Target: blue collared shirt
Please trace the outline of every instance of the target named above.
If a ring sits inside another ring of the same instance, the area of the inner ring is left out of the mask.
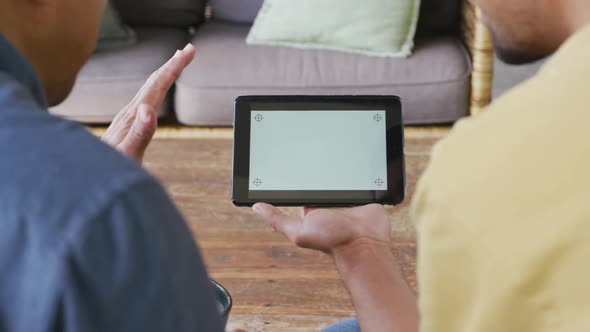
[[[187,226],[161,186],[135,163],[125,158],[75,123],[52,116],[47,111],[47,104],[41,84],[32,67],[20,53],[0,34],[0,331],[44,332],[55,331],[223,331],[204,265]]]

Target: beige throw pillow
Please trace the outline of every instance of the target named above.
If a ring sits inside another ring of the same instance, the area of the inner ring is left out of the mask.
[[[336,50],[388,57],[405,57],[411,54],[419,14],[420,0],[265,0],[261,10],[256,19],[247,39],[248,44],[259,45],[272,45]]]

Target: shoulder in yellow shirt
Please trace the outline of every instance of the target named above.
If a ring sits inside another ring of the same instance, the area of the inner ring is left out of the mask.
[[[458,123],[450,135],[434,149],[431,164],[420,182],[414,201],[414,212],[419,235],[418,276],[420,283],[421,330],[443,332],[474,331],[480,332],[537,331],[590,331],[590,118],[590,26],[570,38],[536,76],[503,96],[481,115]]]

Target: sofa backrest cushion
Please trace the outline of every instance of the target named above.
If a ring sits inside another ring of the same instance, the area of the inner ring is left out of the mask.
[[[129,27],[123,24],[119,14],[109,0],[102,17],[97,45],[95,52],[99,52],[106,51],[129,46],[133,44],[137,41],[136,33]]]
[[[421,0],[421,8],[418,29],[418,35],[449,34],[457,30],[459,24],[460,6],[461,0]],[[209,0],[214,19],[237,23],[253,23],[264,1],[265,0]]]
[[[197,25],[204,20],[205,4],[207,0],[113,0],[114,5],[119,11],[124,22],[131,25],[160,26],[187,27]]]
[[[211,6],[213,18],[219,20],[237,23],[253,23],[257,15],[263,4],[264,0],[210,0],[209,2]]]
[[[417,35],[425,35],[448,34],[458,31],[461,0],[422,0]]]

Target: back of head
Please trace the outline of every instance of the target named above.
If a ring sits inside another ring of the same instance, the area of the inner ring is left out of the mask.
[[[107,0],[0,0],[0,33],[12,43],[27,59],[34,67],[42,82],[50,105],[55,105],[61,102],[68,96],[72,89],[78,72],[91,55],[95,47],[101,16]]]
[[[504,61],[515,64],[530,62],[537,60],[553,53],[565,40],[579,29],[590,22],[590,1],[584,0],[512,0],[508,1],[498,0],[470,0],[482,8],[485,22],[491,29],[495,38],[495,46],[499,57]]]

